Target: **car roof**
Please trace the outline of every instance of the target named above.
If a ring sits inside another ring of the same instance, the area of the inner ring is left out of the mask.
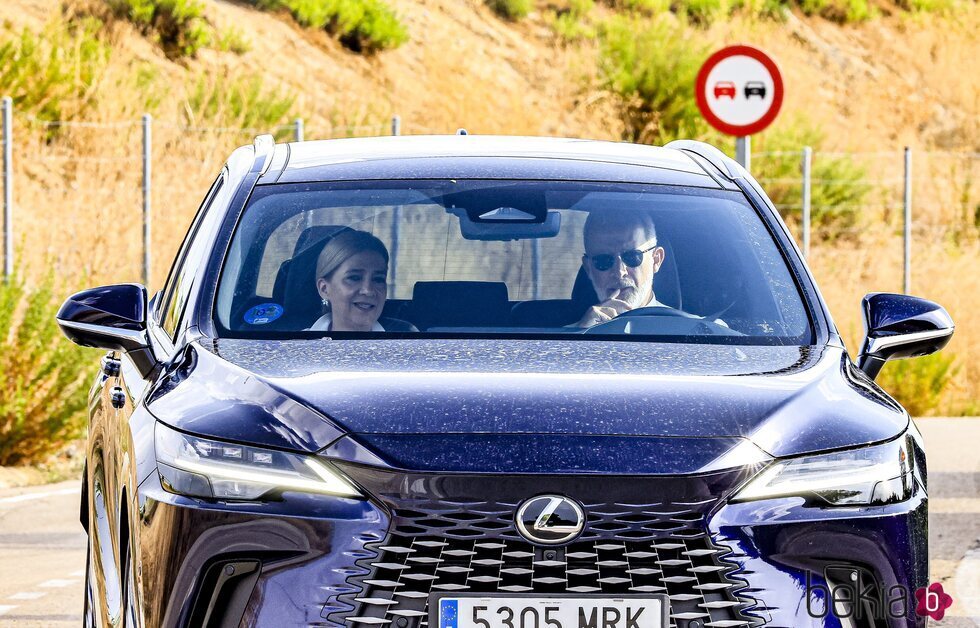
[[[277,145],[271,164],[257,184],[369,179],[432,179],[436,178],[557,179],[652,183],[718,188],[733,188],[705,169],[699,162],[682,150],[619,142],[562,138],[478,135],[395,136],[308,141]]]

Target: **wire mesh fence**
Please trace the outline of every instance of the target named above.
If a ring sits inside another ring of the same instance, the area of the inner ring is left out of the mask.
[[[310,128],[301,120],[267,129],[192,125],[165,120],[144,119],[102,122],[45,121],[15,112],[5,101],[3,185],[4,197],[4,272],[11,275],[15,263],[89,281],[108,279],[140,282],[159,287],[200,199],[232,150],[267,132],[281,141],[357,137],[429,132],[421,125],[403,124],[398,120],[370,125],[321,125]]]
[[[402,120],[399,116],[376,124],[307,126],[302,119],[268,129],[189,125],[167,120],[47,121],[16,113],[7,100],[4,105],[4,270],[8,275],[13,269],[15,247],[28,262],[92,281],[106,279],[139,281],[158,288],[201,198],[233,147],[250,143],[256,134],[271,133],[280,141],[444,132],[456,129],[434,129]],[[977,239],[980,222],[980,193],[974,183],[980,173],[980,153],[892,150],[860,152],[829,152],[801,147],[797,150],[757,152],[752,155],[752,172],[769,194],[813,266],[826,263],[827,252],[853,251],[852,259],[871,258],[890,267],[887,290],[914,290],[916,246]]]
[[[807,177],[805,148],[799,150],[753,154],[753,174],[767,191],[804,250],[812,266],[820,258],[816,249],[844,250],[857,245],[890,262],[901,281],[887,287],[892,290],[914,291],[916,276],[924,280],[924,273],[917,273],[924,247],[975,241],[980,233],[980,192],[974,183],[980,175],[980,153],[908,150],[903,148],[887,151],[847,152],[811,151],[811,166]]]

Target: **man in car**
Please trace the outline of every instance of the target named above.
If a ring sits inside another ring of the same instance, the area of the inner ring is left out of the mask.
[[[590,212],[584,226],[584,246],[583,265],[600,302],[589,308],[574,326],[589,327],[610,320],[627,311],[643,307],[664,306],[655,299],[654,278],[664,261],[666,251],[657,245],[657,234],[652,218],[646,212],[619,210],[598,211]]]

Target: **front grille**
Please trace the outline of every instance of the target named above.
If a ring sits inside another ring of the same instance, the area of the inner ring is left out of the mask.
[[[731,550],[715,545],[705,531],[704,515],[719,498],[703,481],[674,478],[634,478],[614,480],[620,486],[603,488],[600,478],[552,478],[507,476],[506,480],[483,476],[435,476],[398,474],[362,469],[347,470],[385,504],[392,516],[386,539],[365,545],[373,555],[357,562],[360,569],[347,580],[355,591],[336,596],[325,607],[331,621],[354,628],[428,628],[428,598],[431,593],[605,594],[616,595],[664,594],[669,598],[671,625],[680,628],[758,625],[758,620],[742,613],[753,603],[737,594],[746,583],[731,576],[738,568],[724,558]],[[514,526],[514,514],[522,500],[544,491],[564,494],[581,501],[588,516],[583,536],[559,548],[536,546],[523,539]],[[625,500],[626,493],[648,496],[642,502]],[[667,492],[673,499],[654,499]]]

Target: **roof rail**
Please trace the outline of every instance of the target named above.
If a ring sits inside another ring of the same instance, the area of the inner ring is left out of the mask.
[[[744,178],[749,175],[742,166],[715,147],[707,143],[693,140],[674,140],[663,147],[692,153],[706,160],[724,175],[733,180],[737,178]]]
[[[261,169],[259,173],[260,176],[265,174],[272,162],[272,158],[275,148],[275,140],[272,134],[264,134],[256,136],[253,143],[255,160],[253,167],[257,166],[261,160]]]

